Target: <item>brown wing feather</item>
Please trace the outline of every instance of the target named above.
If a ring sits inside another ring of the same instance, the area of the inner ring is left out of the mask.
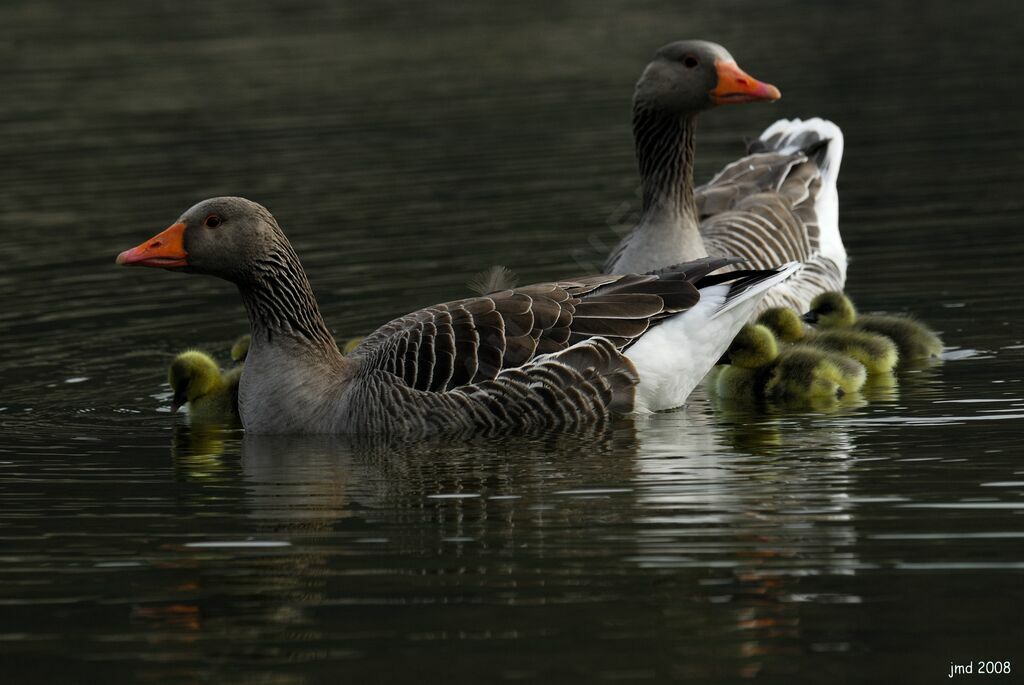
[[[657,274],[599,275],[525,286],[429,307],[390,322],[368,336],[351,355],[361,360],[364,374],[383,370],[400,378],[410,389],[443,392],[497,378],[503,372],[529,363],[539,355],[559,353],[576,343],[597,336],[605,337],[615,349],[625,350],[648,330],[666,318],[691,308],[701,297],[694,283],[716,269],[736,261],[728,259],[704,259],[682,264]]]

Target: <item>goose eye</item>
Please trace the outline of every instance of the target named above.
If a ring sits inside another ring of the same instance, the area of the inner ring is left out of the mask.
[[[220,226],[223,222],[222,218],[215,214],[211,214],[204,220],[203,225],[209,228],[216,228]]]
[[[685,67],[692,69],[698,66],[699,62],[698,62],[697,58],[691,55],[686,55],[682,61]]]

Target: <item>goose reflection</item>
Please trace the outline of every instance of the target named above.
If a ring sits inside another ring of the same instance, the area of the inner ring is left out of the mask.
[[[687,627],[697,613],[708,631],[743,635],[735,655],[743,668],[756,671],[773,638],[801,635],[797,602],[810,601],[801,580],[810,575],[846,575],[859,571],[851,457],[856,449],[842,414],[726,412],[699,393],[685,411],[655,415],[643,421],[625,420],[598,434],[486,439],[461,443],[401,443],[322,437],[256,436],[190,430],[179,434],[175,460],[189,481],[238,495],[239,526],[253,541],[277,541],[288,546],[262,553],[255,573],[247,550],[209,549],[219,569],[201,582],[229,584],[261,599],[237,614],[239,621],[260,620],[270,627],[307,628],[331,619],[340,630],[356,630],[356,619],[345,607],[375,607],[358,615],[363,647],[419,634],[441,619],[429,610],[396,613],[388,607],[428,604],[451,607],[478,600],[510,608],[552,604],[571,612],[602,598],[667,604],[673,613],[665,620]]]
[[[864,400],[834,407],[831,414],[715,404],[703,393],[695,397],[684,413],[657,417],[638,431],[637,524],[635,563],[644,568],[674,573],[682,596],[715,605],[705,610],[717,625],[732,625],[731,631],[741,636],[736,655],[742,662],[741,675],[753,675],[781,638],[803,638],[798,602],[819,600],[801,588],[807,576],[849,576],[866,566],[858,556],[855,493],[858,487],[853,467],[857,444],[843,420],[863,408]]]

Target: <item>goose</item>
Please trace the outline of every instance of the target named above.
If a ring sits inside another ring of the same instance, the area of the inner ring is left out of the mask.
[[[485,296],[495,292],[513,289],[518,281],[518,277],[509,268],[499,265],[495,265],[474,275],[467,284],[470,290],[478,295]],[[357,336],[348,339],[341,346],[342,353],[347,356],[352,354],[364,340],[366,336]]]
[[[783,307],[773,307],[762,312],[756,321],[765,325],[783,342],[793,344],[803,343],[853,359],[863,365],[868,374],[873,376],[891,374],[900,359],[899,351],[895,343],[887,337],[867,331],[847,328],[835,328],[816,330],[805,325],[804,320],[805,315],[798,315],[794,310]]]
[[[189,408],[189,415],[191,420],[225,422],[238,420],[238,391],[242,370],[236,367],[223,374],[215,361],[207,353],[192,349],[178,354],[172,362],[168,371],[168,382],[173,392],[171,412],[175,413],[186,403]]]
[[[710,255],[729,255],[745,259],[744,268],[764,268],[795,260],[801,267],[762,300],[759,309],[783,305],[805,312],[812,297],[821,292],[844,288],[848,260],[839,231],[837,181],[844,143],[842,132],[834,123],[820,119],[776,121],[748,146],[747,155],[726,166],[705,185],[695,189],[693,179],[696,121],[700,112],[720,105],[774,101],[782,96],[777,88],[746,75],[722,46],[707,41],[690,40],[671,43],[659,49],[637,82],[633,102],[633,129],[637,161],[642,183],[642,204],[639,222],[609,255],[603,270],[607,273],[645,272]]]
[[[776,338],[767,327],[760,324],[745,324],[730,345],[726,354],[729,363],[716,374],[714,388],[718,397],[729,400],[768,399],[779,402],[811,402],[837,399],[845,394],[844,386],[847,382],[842,371],[828,354],[805,346],[788,348],[780,352]]]
[[[198,202],[162,233],[117,256],[116,263],[212,275],[236,284],[248,315],[252,339],[239,388],[239,407],[244,429],[256,433],[379,433],[409,437],[495,431],[570,428],[605,421],[612,413],[649,412],[680,406],[722,353],[769,287],[786,278],[796,267],[713,273],[737,260],[728,258],[700,259],[654,275],[600,275],[526,286],[428,307],[389,322],[366,337],[349,357],[342,355],[328,330],[300,261],[276,220],[265,207],[240,197],[219,197]]]
[[[838,332],[857,331],[883,336],[894,342],[900,359],[904,361],[920,360],[939,356],[944,346],[939,336],[924,323],[907,315],[867,315],[859,316],[853,302],[842,292],[826,292],[815,297],[810,304],[810,309],[804,316],[804,321],[815,324],[821,329]]]

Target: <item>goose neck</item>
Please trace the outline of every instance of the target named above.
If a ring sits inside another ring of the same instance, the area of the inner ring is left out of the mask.
[[[693,224],[693,230],[697,229],[697,215],[693,181],[693,168],[695,144],[696,115],[681,115],[638,104],[634,107],[633,128],[638,166],[642,182],[643,215],[649,222],[653,219],[668,219],[677,224],[681,221]]]
[[[292,343],[322,351],[331,356],[340,356],[337,346],[325,323],[306,275],[291,245],[282,237],[266,256],[255,260],[249,275],[238,285],[249,319],[253,341],[273,343],[286,340]]]

